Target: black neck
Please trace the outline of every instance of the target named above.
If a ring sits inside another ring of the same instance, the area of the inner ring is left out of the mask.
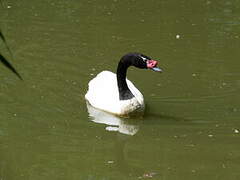
[[[120,61],[118,65],[117,72],[117,79],[119,94],[119,99],[122,100],[127,100],[133,98],[134,96],[130,90],[127,85],[126,78],[127,71],[128,67],[132,64],[127,63],[129,62]]]

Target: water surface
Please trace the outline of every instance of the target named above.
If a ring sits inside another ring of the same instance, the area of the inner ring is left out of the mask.
[[[1,71],[0,86],[0,150],[1,154],[0,169],[0,179],[57,180],[61,179],[84,180],[141,179],[200,179],[236,180],[240,178],[240,155],[239,151],[240,111],[239,89],[240,85],[239,72],[240,63],[239,42],[240,34],[239,1],[204,1],[192,2],[172,0],[128,1],[111,0],[99,1],[66,1],[60,0],[26,1],[3,0],[1,4],[0,21],[1,28],[14,55],[12,60],[4,46],[0,44],[1,53],[8,58],[25,80],[20,80],[4,66],[0,66]],[[115,71],[117,62],[123,54],[133,51],[140,52],[159,60],[159,65],[165,72],[161,74],[132,68],[128,70],[128,77],[143,92],[147,106],[144,117],[126,119],[102,115],[93,116],[89,115],[84,96],[87,90],[87,82],[103,70]]]

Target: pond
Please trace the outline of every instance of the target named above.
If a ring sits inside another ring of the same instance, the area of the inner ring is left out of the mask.
[[[235,180],[240,179],[240,100],[239,96],[240,80],[240,49],[240,2],[236,0],[203,1],[151,0],[147,1],[125,0],[109,0],[99,1],[93,0],[73,1],[55,0],[29,1],[3,0],[0,4],[0,27],[13,54],[13,59],[1,41],[0,51],[13,65],[23,78],[23,82],[0,63],[0,95],[0,150],[1,154],[0,169],[0,180],[19,180],[118,180],[143,179],[200,180],[204,179]],[[144,95],[147,107],[143,117],[121,118],[93,109],[87,105],[84,96],[87,91],[89,81],[104,69],[115,72],[119,58],[129,52],[140,52],[157,60],[164,73],[156,73],[131,67],[128,72],[128,77]]]

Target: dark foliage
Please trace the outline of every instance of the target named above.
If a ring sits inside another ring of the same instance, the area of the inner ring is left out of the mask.
[[[4,66],[8,68],[9,69],[14,73],[22,80],[23,80],[19,73],[17,72],[13,66],[9,63],[5,57],[0,54],[0,60]]]
[[[22,78],[18,72],[16,70],[6,58],[0,53],[0,61],[1,63],[15,74],[22,80]],[[1,31],[1,28],[0,31],[0,39],[2,40],[10,54],[13,59],[13,56],[9,47],[3,34]]]

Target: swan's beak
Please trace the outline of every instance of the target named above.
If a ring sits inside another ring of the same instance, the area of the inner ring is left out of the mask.
[[[150,68],[154,71],[157,72],[162,72],[162,69],[161,69],[157,67]]]
[[[147,67],[152,70],[156,72],[163,72],[161,71],[163,70],[158,67],[157,66],[158,62],[155,60],[147,60]]]

